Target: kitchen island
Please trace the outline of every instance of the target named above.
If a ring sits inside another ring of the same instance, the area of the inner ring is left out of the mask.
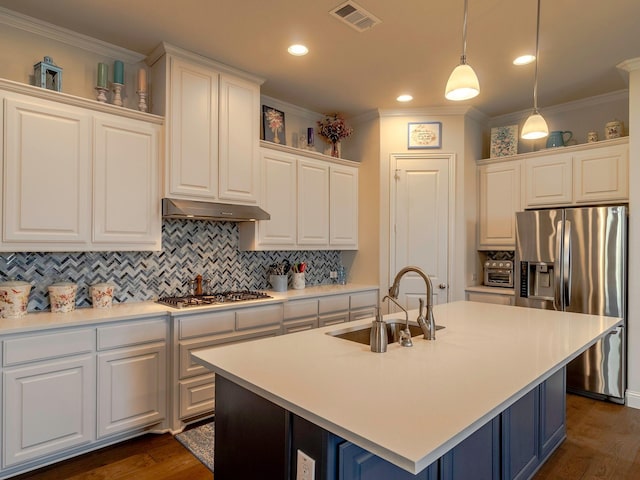
[[[552,405],[543,405],[548,383],[552,379],[552,387],[564,386],[564,366],[601,337],[620,324],[622,319],[470,302],[457,302],[434,307],[435,322],[447,328],[438,332],[436,342],[414,338],[414,347],[406,348],[392,343],[385,354],[372,353],[368,346],[337,338],[326,334],[369,324],[368,320],[219,348],[202,350],[193,356],[222,377],[216,391],[216,445],[226,445],[239,439],[237,433],[225,426],[252,431],[265,446],[288,449],[280,455],[295,479],[297,447],[306,443],[296,432],[304,431],[304,436],[315,435],[322,447],[299,448],[322,452],[322,478],[336,478],[339,468],[344,478],[386,478],[354,473],[346,475],[344,461],[367,462],[373,458],[383,462],[380,471],[390,471],[394,468],[412,478],[430,478],[432,471],[445,471],[455,458],[452,452],[481,431],[490,441],[489,468],[507,470],[505,477],[514,478],[507,458],[519,441],[509,444],[508,433],[518,433],[525,424],[541,428],[531,433],[537,459],[528,468],[534,470],[564,438],[564,394]],[[562,408],[559,428],[550,449],[542,445],[547,411],[558,420],[558,408]],[[279,443],[261,434],[274,431],[273,424],[261,427],[271,422],[292,438],[285,438]],[[517,414],[523,406],[531,406],[532,416],[519,423]],[[245,435],[245,460],[251,458],[251,435]],[[242,399],[253,397],[265,400],[264,409]],[[364,454],[349,455],[349,449],[354,447]],[[388,322],[400,317],[395,314],[384,316]],[[315,427],[322,435],[313,433]]]

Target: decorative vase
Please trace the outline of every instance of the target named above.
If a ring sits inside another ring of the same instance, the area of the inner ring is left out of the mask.
[[[280,142],[280,138],[279,140],[278,133],[279,129],[276,128],[273,132],[274,133],[274,137],[273,142],[277,144],[281,143]]]
[[[338,141],[331,143],[331,156],[336,158],[340,158],[340,142]]]

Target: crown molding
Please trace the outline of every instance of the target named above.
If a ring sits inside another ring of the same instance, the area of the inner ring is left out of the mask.
[[[0,23],[21,30],[91,52],[102,56],[119,59],[126,63],[133,64],[144,61],[145,55],[75,32],[10,10],[0,6]]]
[[[222,63],[196,53],[173,45],[163,41],[145,58],[145,63],[150,66],[157,62],[163,55],[170,55],[182,58],[214,69],[221,73],[224,73],[236,76],[260,85],[264,83],[265,79],[250,73]]]
[[[626,60],[622,62],[617,65],[617,68],[625,71],[630,72],[637,70],[640,70],[640,57],[636,57],[636,58]]]

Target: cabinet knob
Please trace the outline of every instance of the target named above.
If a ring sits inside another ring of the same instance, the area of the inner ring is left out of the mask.
[[[439,283],[439,287],[442,291],[443,290],[447,288],[447,284],[441,283],[440,285]]]

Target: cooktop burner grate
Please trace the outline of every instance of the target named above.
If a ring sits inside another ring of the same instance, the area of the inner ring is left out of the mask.
[[[214,293],[205,295],[194,295],[175,297],[161,297],[156,302],[176,308],[183,308],[199,306],[239,302],[255,300],[273,298],[265,292],[245,290],[243,291],[234,291]]]

